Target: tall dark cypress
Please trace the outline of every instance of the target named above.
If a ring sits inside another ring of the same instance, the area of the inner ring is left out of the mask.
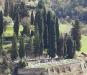
[[[52,16],[51,18],[52,14],[51,11],[48,11],[47,16],[47,22],[48,34],[48,51],[47,52],[50,57],[51,44],[51,37],[50,39],[51,36],[51,32],[50,34],[51,30],[50,31],[51,24],[51,20]]]
[[[48,51],[48,55],[52,58],[56,57],[55,56],[56,48],[56,28],[55,21],[55,17],[52,13],[52,11],[48,11],[47,19],[48,29],[48,48],[49,46]]]
[[[25,6],[25,3],[23,2],[21,2],[20,7],[20,12],[19,10],[20,14],[21,19],[22,18],[28,15],[28,12]]]
[[[38,18],[37,20],[38,16],[38,12],[36,12],[35,17],[35,22],[34,23],[35,27],[35,31],[34,36],[35,34],[34,45],[34,53],[35,57],[38,56],[40,56],[40,42],[39,35],[38,22]]]
[[[3,30],[3,14],[1,10],[0,12],[0,54],[2,54],[2,52],[3,46],[2,48],[3,44],[3,36],[2,38]]]
[[[75,25],[74,23],[73,27],[71,31],[71,35],[73,39],[76,43],[76,50],[79,51],[80,51],[81,47],[81,42],[80,44],[81,36],[80,28],[79,21],[77,20],[75,20]]]
[[[3,32],[3,14],[1,10],[0,12],[0,38],[2,36]]]
[[[10,7],[9,15],[13,20],[14,18],[14,7],[13,2],[11,2]]]
[[[34,12],[32,10],[31,17],[31,25],[34,25]]]
[[[14,32],[18,37],[19,29],[19,15],[18,12],[15,18],[14,27]]]
[[[47,21],[47,17],[46,8],[44,6],[43,13],[43,17],[44,23],[43,21],[44,27],[44,33],[43,37],[44,41],[44,48],[47,49],[48,47],[48,34]]]
[[[12,61],[16,59],[17,59],[18,55],[18,51],[17,40],[16,34],[15,33],[12,40],[12,44],[11,57]]]
[[[43,17],[42,11],[39,9],[38,10],[38,15],[39,13],[38,18],[38,25],[39,33],[40,45],[40,51],[41,49],[40,54],[42,55],[43,54],[44,46],[43,36],[44,30]]]
[[[75,43],[73,39],[71,38],[73,37],[68,36],[67,43],[66,41],[67,51],[67,58],[72,59],[74,57],[75,53]]]
[[[8,0],[5,0],[5,7],[4,12],[4,16],[8,16],[9,12],[9,4]]]
[[[22,59],[25,55],[25,50],[24,37],[22,36],[21,35],[20,39],[19,52],[19,57]]]
[[[58,37],[57,48],[57,54],[59,58],[63,58],[64,54],[64,39],[62,35],[60,35],[59,39]]]
[[[56,17],[56,19],[55,19],[55,24],[56,24],[56,44],[57,44],[57,51],[56,51],[58,56],[60,56],[61,57],[62,55],[61,56],[59,55],[60,54],[60,51],[59,50],[62,50],[59,48],[60,47],[60,43],[63,43],[63,37],[61,37],[60,39],[59,38],[60,37],[60,32],[59,32],[59,23],[58,23],[58,18]],[[59,42],[62,41],[62,42]],[[62,39],[62,40],[61,39]],[[62,44],[63,45],[63,44]],[[63,46],[62,47],[63,47]]]
[[[68,38],[68,34],[66,32],[64,35],[64,56],[63,54],[64,58],[67,58],[67,47],[66,43]]]

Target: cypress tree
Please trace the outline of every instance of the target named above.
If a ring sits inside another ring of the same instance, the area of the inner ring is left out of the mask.
[[[44,25],[44,33],[43,37],[44,41],[44,48],[47,49],[48,47],[48,34],[47,21],[47,17],[46,8],[44,6],[43,13],[43,17],[44,23],[43,21]]]
[[[73,39],[71,39],[73,38],[69,36],[66,43],[67,49],[67,58],[72,59],[74,57],[75,53],[75,43]]]
[[[32,10],[31,17],[31,25],[34,25],[34,15]]]
[[[21,35],[20,39],[19,52],[19,57],[22,59],[25,55],[25,50],[24,37],[22,36]]]
[[[71,31],[71,35],[73,39],[76,43],[76,50],[79,51],[80,51],[81,47],[81,42],[80,44],[81,36],[80,28],[79,21],[77,20],[75,20],[75,25],[74,23],[73,27]]]
[[[64,54],[64,39],[62,35],[63,34],[61,34],[57,41],[57,56],[58,54],[59,58],[62,58]]]
[[[43,17],[43,13],[42,15],[43,10],[42,12],[39,8],[37,11],[37,22],[36,20],[38,27],[39,33],[40,45],[40,53],[38,53],[42,55],[43,54],[44,46],[43,36],[44,30]]]
[[[9,12],[9,5],[8,0],[5,0],[5,7],[4,12],[4,16],[8,16]]]
[[[48,11],[47,17],[48,31],[48,53],[49,57],[54,58],[55,57],[56,47],[56,28],[55,21],[55,17],[52,13],[52,11]]]
[[[2,36],[3,32],[3,14],[1,10],[0,12],[0,38]]]
[[[40,52],[40,43],[39,38],[39,34],[38,29],[35,34],[34,43],[34,52],[33,52],[35,56],[36,58],[36,56],[40,56],[41,55]]]
[[[57,16],[55,20],[56,22],[55,21],[56,27],[56,37],[57,49],[57,54],[60,58],[62,55],[61,53],[63,53],[61,49],[60,47],[60,43],[64,43],[63,42],[63,37],[62,36],[60,37],[59,27],[58,19]],[[60,38],[59,40],[59,36]],[[59,51],[60,49],[61,51]],[[61,41],[62,42],[60,42],[60,41]],[[63,47],[63,44],[62,45]],[[59,56],[59,54],[60,54],[60,55]]]
[[[34,22],[35,26],[35,32],[34,36],[35,34],[34,43],[34,53],[35,57],[38,56],[40,56],[39,52],[40,54],[40,42],[39,35],[38,22],[38,18],[37,20],[38,16],[38,12],[36,12],[35,17],[35,24]]]
[[[21,2],[20,7],[20,11],[19,11],[21,19],[22,18],[28,15],[28,12],[25,6],[25,3],[23,2]]]
[[[1,10],[0,12],[0,50],[1,48],[0,52],[2,55],[2,50],[3,48],[2,49],[3,41],[3,36],[2,38],[3,30],[3,14]]]
[[[14,32],[18,37],[19,29],[19,14],[17,14],[15,18],[14,27]]]
[[[12,61],[16,59],[18,56],[18,52],[17,39],[16,35],[15,33],[12,40],[12,44],[11,57]]]
[[[64,56],[63,54],[64,58],[67,58],[67,47],[66,43],[68,38],[68,34],[66,32],[64,35]]]
[[[10,5],[10,10],[9,15],[12,19],[13,21],[14,19],[14,6],[12,1]]]
[[[38,3],[38,8],[40,9],[44,8],[44,4],[45,5],[43,0],[40,0]]]
[[[49,34],[51,31],[50,29],[51,25],[51,20],[52,16],[51,18],[52,14],[51,11],[48,11],[47,16],[47,24],[48,32],[48,51],[47,52],[50,57],[50,51],[51,47],[50,43],[51,45],[51,37],[50,39],[51,35],[52,34]]]

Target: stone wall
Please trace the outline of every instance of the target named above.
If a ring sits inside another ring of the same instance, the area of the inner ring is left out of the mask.
[[[62,65],[56,64],[56,66],[50,65],[51,66],[45,69],[46,68],[38,68],[24,69],[19,69],[18,74],[21,75],[86,75],[87,74],[86,70],[87,72],[87,63],[81,62],[82,63],[78,63],[64,64]]]

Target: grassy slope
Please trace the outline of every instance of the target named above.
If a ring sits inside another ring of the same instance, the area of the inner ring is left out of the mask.
[[[81,44],[81,51],[83,52],[87,52],[87,36],[82,35]],[[60,24],[60,29],[61,33],[69,32],[71,27],[70,24]]]
[[[82,52],[87,52],[87,36],[82,35],[81,44],[82,48],[81,49]]]

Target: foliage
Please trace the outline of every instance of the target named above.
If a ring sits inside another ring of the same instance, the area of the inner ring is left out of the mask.
[[[11,57],[12,61],[13,60],[17,59],[18,55],[18,51],[17,40],[18,42],[17,37],[15,33],[12,40],[12,44]]]
[[[19,29],[19,14],[17,13],[15,18],[14,27],[14,32],[18,37]]]
[[[34,14],[32,10],[31,17],[31,25],[34,25]]]
[[[8,8],[9,10],[9,5],[8,0],[5,0],[5,7],[4,12],[4,16],[8,16],[9,12]]]
[[[49,57],[54,58],[55,57],[56,47],[56,28],[55,21],[55,17],[52,13],[52,11],[48,11],[47,17],[47,21],[48,31],[48,53]]]
[[[0,12],[0,38],[2,36],[3,32],[3,14],[1,10]]]
[[[26,62],[22,60],[20,60],[18,64],[19,64],[19,68],[23,68],[26,67]]]
[[[80,29],[79,22],[76,20],[74,25],[71,31],[71,36],[73,37],[73,41],[74,39],[76,43],[76,50],[79,51],[80,51],[81,47],[81,43],[80,42],[81,38],[81,34]]]
[[[19,57],[22,59],[25,55],[25,50],[24,37],[22,36],[21,35],[20,39],[19,52]]]
[[[76,47],[75,41],[71,38],[73,37],[68,36],[67,39],[66,45],[67,49],[67,58],[73,59],[72,58],[74,57],[76,48],[75,45]]]
[[[57,51],[56,51],[58,56],[61,57],[65,56],[64,55],[64,39],[62,35],[60,35],[59,39],[57,41]]]

